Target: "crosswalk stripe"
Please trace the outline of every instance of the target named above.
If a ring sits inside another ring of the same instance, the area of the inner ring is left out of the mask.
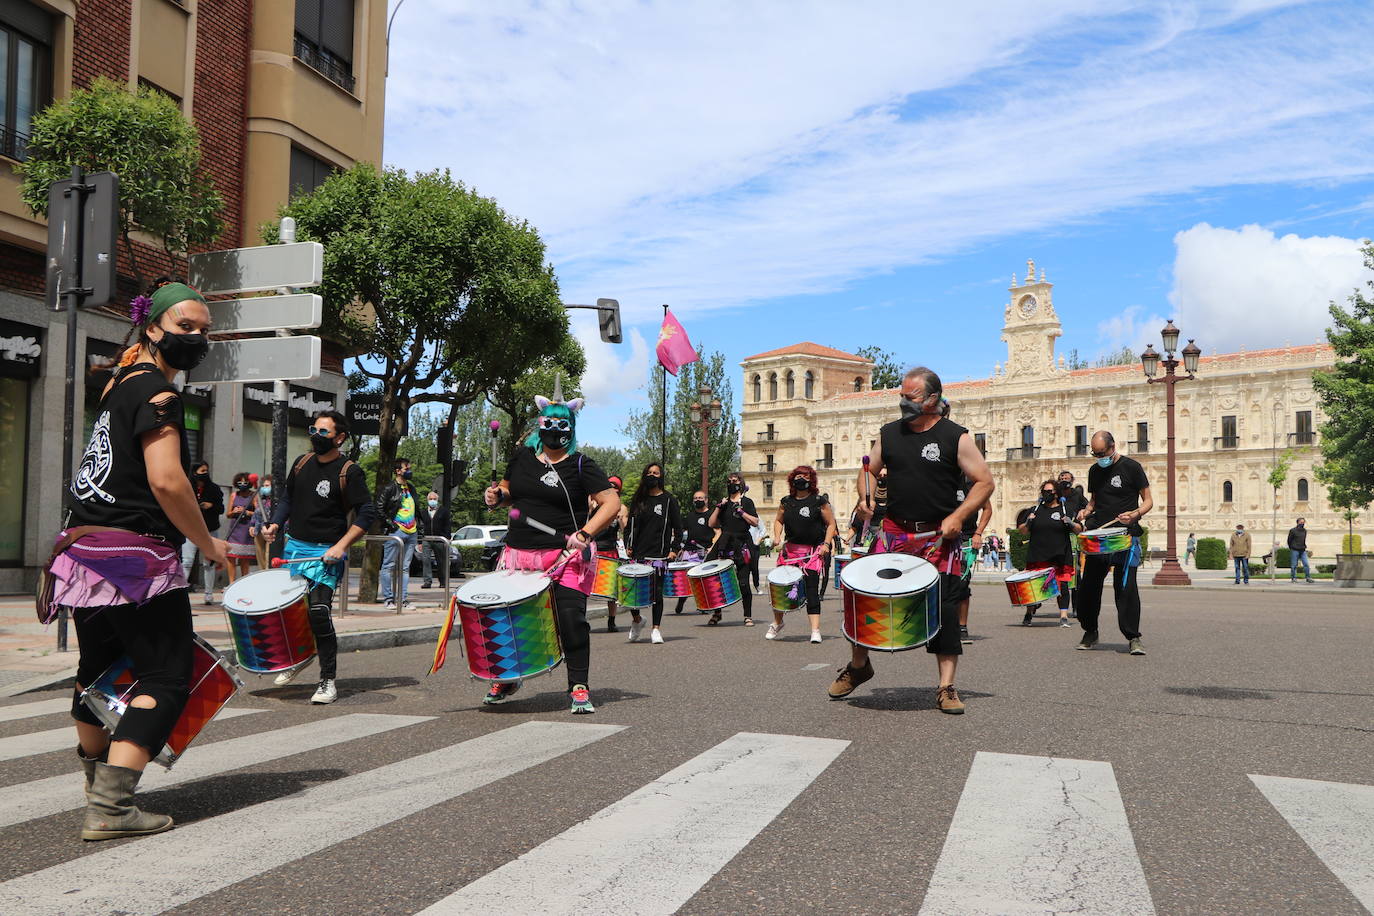
[[[619,732],[624,726],[542,722],[526,723],[311,788],[286,798],[272,800],[35,872],[0,884],[0,912],[23,913],[27,916],[162,912],[456,797]]]
[[[977,752],[922,906],[920,916],[991,916],[1056,912],[1083,914],[1152,914],[1154,909],[1111,765],[1103,762]],[[1083,856],[1091,856],[1091,881],[1082,880],[1074,864]]]
[[[140,784],[140,791],[160,789],[427,721],[434,717],[369,714],[352,714],[279,729],[268,732],[193,746],[171,771],[155,766],[149,767]],[[0,788],[0,828],[78,807],[84,803],[81,787],[80,771]]]
[[[514,903],[522,914],[620,913],[667,914],[675,912],[769,823],[846,748],[849,741],[741,732],[573,827],[422,911],[424,915],[510,912]],[[643,867],[655,862],[672,864],[665,868]]]
[[[0,739],[0,762],[75,747],[76,733],[73,726],[69,725],[65,727]],[[224,720],[268,711],[263,709],[245,708],[224,708],[217,715],[215,720]]]
[[[26,718],[42,716],[69,711],[71,706],[71,697],[66,697],[0,707],[0,722],[13,721]]]
[[[1374,808],[1374,786],[1250,774],[1250,778],[1275,808],[1326,866],[1367,910],[1374,912]]]

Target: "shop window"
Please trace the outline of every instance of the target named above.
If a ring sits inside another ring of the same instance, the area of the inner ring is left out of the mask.
[[[295,36],[294,53],[297,58],[332,82],[351,93],[354,89],[355,79],[352,66],[354,37],[354,0],[295,0]]]
[[[33,116],[51,101],[51,64],[52,16],[27,3],[6,3],[0,10],[0,156],[21,161],[26,160]]]
[[[23,564],[24,519],[25,497],[27,488],[29,408],[31,384],[27,379],[0,377],[0,566],[18,566]]]

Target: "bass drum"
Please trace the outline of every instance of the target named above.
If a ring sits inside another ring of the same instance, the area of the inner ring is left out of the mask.
[[[923,559],[906,554],[885,553],[858,557],[847,564],[841,574],[841,583],[845,590],[842,632],[853,643],[873,650],[893,652],[912,649],[926,645],[940,630],[940,577],[935,567]]]

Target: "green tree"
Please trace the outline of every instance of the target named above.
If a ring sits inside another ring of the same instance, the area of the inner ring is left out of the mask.
[[[1092,367],[1097,368],[1132,365],[1139,362],[1139,357],[1130,347],[1124,346],[1120,349],[1100,356],[1092,362]]]
[[[1356,289],[1349,298],[1350,308],[1345,310],[1333,302],[1329,307],[1334,325],[1326,331],[1338,359],[1333,369],[1314,371],[1313,381],[1327,419],[1321,428],[1321,450],[1325,460],[1317,473],[1331,490],[1333,504],[1350,508],[1367,506],[1374,498],[1374,423],[1374,302]],[[1363,250],[1365,266],[1374,271],[1374,246],[1367,239]],[[1366,284],[1374,291],[1374,280]]]
[[[580,395],[580,377],[586,366],[585,354],[576,339],[569,334],[556,353],[541,360],[522,373],[513,373],[498,381],[487,393],[487,401],[503,417],[503,425],[500,431],[500,453],[507,461],[532,432],[538,409],[534,399],[539,395],[552,398],[557,380],[565,401]]]
[[[1072,348],[1067,355],[1065,363],[1068,370],[1077,370],[1090,368],[1090,363],[1081,356],[1077,348]]]
[[[21,199],[35,214],[46,215],[49,189],[54,181],[69,178],[73,165],[90,172],[111,171],[119,176],[119,226],[123,250],[140,292],[147,281],[132,244],[132,232],[141,231],[160,239],[169,262],[167,270],[179,270],[189,249],[211,245],[222,231],[222,200],[202,167],[198,132],[173,100],[161,92],[141,86],[135,94],[101,76],[87,89],[80,89],[34,116],[27,160],[16,167],[23,179],[20,190]]]
[[[636,481],[640,469],[632,463],[629,455],[619,448],[580,444],[579,449],[598,464],[609,476],[618,476],[624,481]]]
[[[873,344],[857,349],[855,354],[871,360],[874,364],[871,385],[872,390],[887,390],[900,387],[905,370],[896,360],[896,355]]]

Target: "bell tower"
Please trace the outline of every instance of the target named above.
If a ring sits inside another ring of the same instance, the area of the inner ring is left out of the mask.
[[[1026,278],[1021,284],[1014,273],[1009,289],[1010,299],[1005,309],[1004,324],[1001,339],[1007,344],[1008,352],[1005,368],[994,375],[994,382],[1010,382],[1049,378],[1057,373],[1054,350],[1056,338],[1062,335],[1061,325],[1052,303],[1052,284],[1047,281],[1042,267],[1037,280],[1034,260],[1028,258]]]

